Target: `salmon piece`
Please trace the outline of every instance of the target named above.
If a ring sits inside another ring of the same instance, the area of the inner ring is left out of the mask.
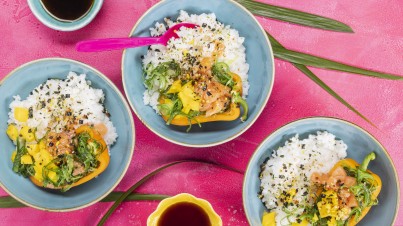
[[[348,176],[346,176],[344,181],[344,185],[349,188],[350,187],[354,186],[355,184],[356,186],[356,178]]]
[[[73,132],[63,132],[59,133],[51,132],[47,135],[46,139],[46,143],[47,149],[52,156],[56,157],[60,155],[66,154],[70,154],[73,152],[74,148],[73,138],[76,134]]]
[[[103,137],[107,134],[108,130],[108,129],[105,124],[101,123],[94,125],[94,129],[99,132],[102,137]]]
[[[346,205],[349,207],[354,207],[358,206],[358,203],[354,195],[352,194],[351,194],[348,199]]]
[[[321,173],[313,172],[311,176],[311,181],[314,183],[320,184],[324,184],[326,183],[328,179],[328,175],[326,174]]]
[[[338,166],[332,173],[331,177],[333,177],[337,179],[337,180],[344,181],[344,180],[347,175],[347,174],[343,168],[344,167]]]
[[[201,102],[200,111],[205,111],[207,117],[226,110],[226,109],[230,104],[231,96],[230,92],[230,88],[216,81],[212,80],[208,80],[206,81],[198,82],[195,87],[195,91],[201,98]]]

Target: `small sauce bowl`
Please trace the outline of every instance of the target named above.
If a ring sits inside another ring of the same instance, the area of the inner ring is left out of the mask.
[[[197,207],[207,219],[202,221],[207,225],[216,226],[222,226],[222,221],[220,217],[214,210],[209,202],[203,199],[197,198],[190,194],[182,193],[177,195],[170,198],[165,199],[161,201],[157,208],[148,218],[147,222],[147,226],[175,225],[193,225],[197,224],[202,225],[200,220],[201,218],[193,211],[186,213],[185,209],[176,211],[183,211],[181,215],[184,218],[178,217],[178,213],[174,213],[173,209],[180,205],[186,204],[187,205],[193,205],[192,208]],[[191,217],[198,220],[198,222],[188,222]],[[171,214],[175,215],[166,216]],[[174,220],[176,222],[171,222]]]
[[[62,31],[72,31],[77,30],[85,26],[91,22],[95,17],[101,8],[104,0],[95,0],[90,8],[87,12],[77,19],[73,20],[64,20],[56,17],[51,13],[50,13],[41,0],[28,0],[29,7],[36,18],[42,23],[46,26],[52,29]]]

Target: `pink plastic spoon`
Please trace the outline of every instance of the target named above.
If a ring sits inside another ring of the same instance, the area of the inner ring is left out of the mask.
[[[76,44],[76,50],[80,52],[95,52],[104,51],[117,50],[127,48],[137,47],[150,45],[157,44],[167,45],[168,41],[172,38],[180,38],[176,33],[181,27],[192,28],[196,27],[197,25],[189,23],[181,23],[176,25],[175,25],[166,31],[162,36],[156,37],[138,37],[120,38],[98,39],[82,41]]]

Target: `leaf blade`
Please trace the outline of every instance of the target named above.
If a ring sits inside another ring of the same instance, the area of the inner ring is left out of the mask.
[[[125,200],[126,201],[140,201],[151,200],[155,200],[159,201],[164,199],[170,197],[170,196],[158,194],[147,194],[133,193],[128,196]],[[10,196],[0,196],[0,208],[18,208],[27,207],[27,206]],[[109,202],[116,201],[118,197],[120,197],[121,196],[123,192],[111,192],[110,194],[100,201],[101,202]]]
[[[293,63],[292,63],[295,67],[303,73],[309,78],[313,81],[328,93],[348,108],[374,127],[376,128],[378,127],[356,109],[346,101],[332,89],[318,77],[310,70],[304,65]]]
[[[249,10],[253,14],[260,16],[278,20],[288,22],[295,24],[321,29],[334,31],[341,32],[353,33],[352,28],[345,24],[341,22],[325,17],[300,11],[295,10],[283,7],[277,6],[272,5],[250,0],[234,0]]]
[[[303,65],[332,70],[351,73],[366,76],[384,79],[395,80],[403,80],[403,76],[380,72],[374,71],[345,64],[335,61],[329,60],[325,58],[315,56],[283,48],[277,46],[273,46],[273,52],[275,57],[289,62]]]
[[[136,189],[153,177],[153,176],[157,174],[165,169],[178,164],[183,163],[189,162],[202,163],[214,165],[218,167],[238,173],[243,174],[243,172],[239,170],[230,167],[218,165],[218,164],[211,162],[204,161],[200,160],[180,160],[182,161],[178,161],[170,163],[159,168],[153,171],[136,183],[120,196],[104,215],[98,223],[97,225],[100,226],[104,225],[106,221],[110,216],[113,213],[123,200]]]
[[[340,102],[344,105],[363,119],[376,128],[378,127],[373,123],[356,109],[346,101],[332,89],[317,76],[309,69],[304,65],[291,62],[295,67],[303,73],[309,78],[323,89]],[[266,33],[273,47],[274,48],[281,48],[285,49],[283,45],[279,42],[271,35],[267,32]]]

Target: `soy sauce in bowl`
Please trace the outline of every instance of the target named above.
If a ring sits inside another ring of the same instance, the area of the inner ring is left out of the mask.
[[[208,215],[201,207],[196,204],[188,202],[179,202],[169,207],[165,211],[161,216],[158,222],[158,226],[212,226]]]
[[[94,0],[40,0],[45,10],[53,17],[58,20],[68,22],[74,21],[79,19],[86,15],[90,10],[94,3]]]

